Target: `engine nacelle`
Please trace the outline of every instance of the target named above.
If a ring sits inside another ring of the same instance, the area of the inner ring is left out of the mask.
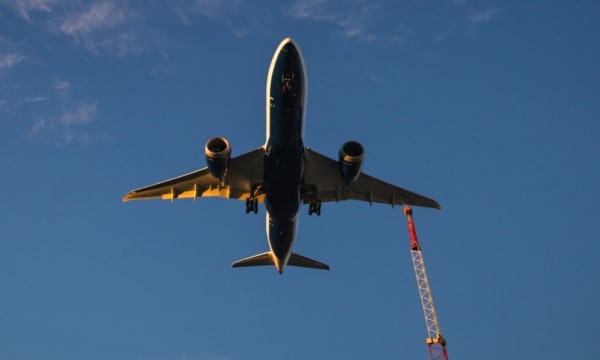
[[[205,157],[210,174],[221,181],[226,174],[231,158],[231,148],[227,139],[220,137],[215,137],[208,140],[205,145]]]
[[[355,141],[349,141],[343,144],[339,152],[339,161],[341,174],[348,184],[357,180],[360,174],[364,157],[364,149],[362,145]]]

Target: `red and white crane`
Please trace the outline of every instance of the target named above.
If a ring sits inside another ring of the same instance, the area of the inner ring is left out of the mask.
[[[441,332],[434,304],[431,290],[420,245],[418,240],[412,215],[412,210],[408,205],[404,209],[404,213],[407,217],[408,223],[407,223],[410,241],[410,251],[416,276],[418,289],[424,314],[428,335],[426,342],[428,347],[431,360],[448,360],[448,356],[446,348],[446,341]]]

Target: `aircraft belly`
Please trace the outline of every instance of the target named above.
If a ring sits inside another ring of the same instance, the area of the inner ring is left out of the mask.
[[[274,219],[282,222],[287,221],[295,217],[300,206],[300,186],[302,177],[304,145],[302,137],[305,84],[303,61],[299,51],[293,42],[282,44],[274,56],[267,82],[267,99],[268,105],[267,116],[269,129],[265,155],[264,172],[265,203],[268,211]]]
[[[265,156],[264,175],[265,203],[270,214],[277,219],[290,219],[296,215],[301,204],[300,187],[302,176],[302,167],[301,154],[289,154],[293,156],[283,156],[274,150]]]
[[[279,220],[275,219],[269,215],[267,215],[267,236],[271,250],[278,259],[285,260],[286,263],[291,251],[296,236],[297,224],[296,219],[286,220]]]

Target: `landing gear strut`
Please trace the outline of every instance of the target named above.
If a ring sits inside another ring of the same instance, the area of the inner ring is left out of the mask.
[[[311,202],[309,204],[308,210],[308,214],[311,215],[314,213],[316,213],[319,217],[321,213],[321,201],[317,200],[311,200]]]
[[[246,210],[245,208],[246,214],[247,214],[251,212],[254,212],[254,214],[257,214],[258,210],[258,199],[254,197],[250,197],[246,199]]]

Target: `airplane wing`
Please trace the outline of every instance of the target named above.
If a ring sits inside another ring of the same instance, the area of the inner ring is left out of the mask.
[[[264,193],[259,189],[263,182],[263,159],[265,151],[262,147],[231,159],[223,185],[217,179],[212,176],[207,168],[200,169],[189,173],[132,191],[125,195],[123,199],[124,202],[132,200],[158,198],[165,200],[171,200],[183,198],[192,198],[216,196],[231,199],[245,200],[250,196],[253,190],[258,189],[254,194],[259,202],[264,202]]]
[[[307,148],[305,153],[306,159],[304,177],[306,188],[302,195],[304,203],[310,203],[313,199],[323,202],[349,200],[357,200],[395,205],[413,205],[441,209],[440,205],[434,200],[377,179],[362,172],[354,183],[347,184],[340,174],[339,162]]]

